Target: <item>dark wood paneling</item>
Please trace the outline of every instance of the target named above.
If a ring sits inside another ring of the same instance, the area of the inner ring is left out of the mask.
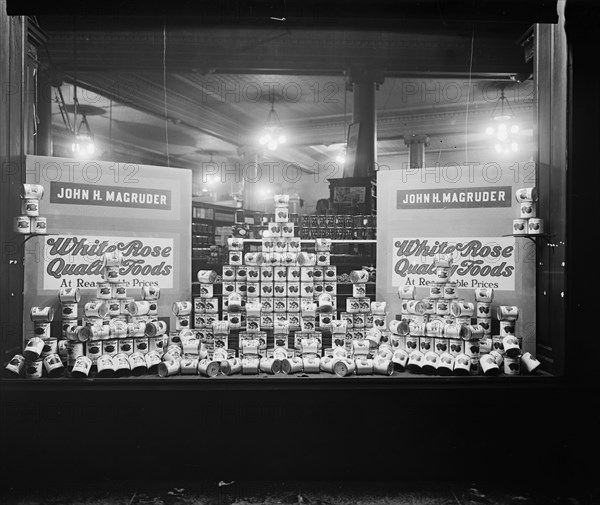
[[[1,251],[0,276],[2,287],[0,294],[0,331],[0,359],[4,362],[8,352],[19,350],[21,343],[23,304],[23,238],[13,233],[13,217],[20,213],[20,186],[24,180],[24,170],[22,165],[24,146],[24,102],[23,89],[24,76],[23,71],[24,57],[23,45],[24,28],[22,18],[5,16],[5,0],[0,0],[0,81],[1,85],[0,124],[0,244]]]
[[[537,49],[534,59],[534,79],[536,84],[537,110],[537,138],[538,146],[536,184],[540,196],[537,206],[538,216],[544,220],[545,232],[550,235],[548,241],[539,239],[537,243],[537,289],[536,337],[537,355],[546,371],[560,374],[564,371],[565,307],[565,271],[567,183],[567,127],[566,123],[567,101],[567,81],[566,76],[567,62],[566,41],[562,23],[556,25],[537,25],[535,32]]]

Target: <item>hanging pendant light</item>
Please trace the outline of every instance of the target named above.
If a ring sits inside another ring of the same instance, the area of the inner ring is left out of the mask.
[[[271,93],[271,108],[267,116],[267,119],[263,128],[263,132],[259,138],[259,144],[266,147],[269,150],[274,151],[282,144],[286,143],[287,139],[283,130],[281,127],[279,118],[274,107],[274,95]]]
[[[495,139],[495,151],[499,154],[507,154],[517,152],[519,148],[515,135],[519,133],[519,125],[514,121],[512,109],[504,91],[505,85],[501,85],[500,88],[501,93],[499,98],[496,103],[492,112],[492,119],[494,124],[487,127],[485,131],[486,135]]]

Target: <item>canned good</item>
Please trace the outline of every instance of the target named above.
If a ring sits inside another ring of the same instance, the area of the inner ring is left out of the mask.
[[[236,374],[241,372],[242,367],[242,363],[241,359],[233,357],[235,358],[230,358],[226,360],[221,361],[220,366],[220,370],[222,374],[227,375],[231,375]]]
[[[43,338],[44,342],[44,346],[42,351],[40,355],[41,358],[44,358],[51,354],[56,354],[58,351],[58,339],[51,337],[46,337],[48,338]]]
[[[110,300],[112,297],[112,287],[110,283],[98,283],[96,289],[96,295],[98,299],[105,300]]]
[[[95,324],[90,326],[76,327],[76,338],[81,341],[94,340],[104,340],[110,338],[110,326],[103,324]]]
[[[520,217],[525,219],[532,218],[536,216],[536,206],[534,202],[521,202],[520,205]]]
[[[149,344],[148,339],[148,337],[138,337],[134,339],[134,352],[137,352],[142,354],[146,354],[148,351]]]
[[[30,219],[30,227],[31,233],[40,234],[47,234],[47,217],[37,216]]]
[[[49,306],[44,307],[32,307],[30,311],[30,317],[33,322],[39,321],[40,322],[52,322],[54,317],[54,309]]]
[[[8,372],[8,375],[13,375],[20,376],[25,368],[26,360],[24,356],[20,354],[15,354],[7,364],[5,368],[5,372]]]
[[[21,214],[30,217],[35,217],[39,215],[39,199],[21,199]]]
[[[70,340],[67,344],[67,367],[73,367],[76,362],[78,357],[84,356],[84,349],[83,342],[78,342]]]
[[[460,332],[460,337],[464,340],[470,340],[479,339],[483,337],[485,332],[481,325],[461,325]]]
[[[131,366],[128,355],[123,353],[118,353],[113,357],[113,361],[115,368],[115,376],[120,377],[125,377],[131,375]]]
[[[84,306],[84,310],[85,316],[90,317],[94,317],[103,318],[107,315],[108,309],[107,305],[102,300],[93,301],[87,302]]]
[[[443,295],[444,299],[453,299],[457,298],[458,294],[457,290],[457,286],[455,282],[447,282],[443,287]]]
[[[122,254],[119,250],[114,250],[109,252],[105,252],[103,256],[103,267],[120,267],[122,263]]]
[[[112,356],[106,354],[102,354],[97,358],[96,362],[97,372],[99,377],[112,377],[116,371],[114,362]]]
[[[127,310],[130,315],[135,316],[142,316],[147,315],[150,309],[150,302],[146,300],[135,300],[127,304]]]
[[[51,323],[47,322],[40,322],[36,321],[35,323],[34,321],[34,334],[39,337],[42,338],[49,338],[51,333]]]
[[[157,372],[160,377],[166,377],[176,375],[180,373],[180,362],[179,358],[160,362],[157,366]]]
[[[34,361],[40,358],[40,356],[44,348],[45,344],[44,340],[39,337],[31,337],[27,342],[23,352],[24,357],[29,361]]]
[[[493,376],[499,374],[500,370],[497,362],[493,355],[489,354],[484,354],[479,360],[479,364],[485,376],[486,375]]]
[[[213,377],[217,376],[220,372],[221,367],[220,366],[220,361],[212,360],[210,358],[206,358],[198,361],[198,373],[204,376]]]
[[[431,283],[429,286],[430,293],[429,298],[436,300],[442,298],[443,298],[444,294],[443,287],[444,289],[444,284],[438,283]]]
[[[513,335],[509,335],[502,338],[502,343],[506,357],[511,358],[516,358],[520,356],[521,352],[519,340]]]
[[[78,303],[80,300],[80,289],[75,287],[64,287],[59,289],[59,299],[61,303]]]
[[[104,354],[110,356],[111,358],[115,356],[118,352],[118,340],[116,339],[110,339],[108,340],[104,340],[102,345]]]
[[[145,354],[146,365],[147,367],[148,373],[153,374],[157,373],[158,370],[158,366],[161,362],[161,355],[158,351],[152,350]]]
[[[54,353],[45,357],[43,361],[45,370],[48,377],[58,377],[62,375],[64,371],[64,366],[61,359],[59,355]]]
[[[117,283],[113,285],[112,289],[112,293],[114,298],[120,300],[126,299],[127,297],[127,287],[126,283]]]
[[[503,371],[505,375],[520,375],[520,365],[521,361],[519,357],[511,357],[505,356],[503,366]]]
[[[31,233],[31,224],[29,216],[15,216],[14,221],[13,228],[14,232],[22,234],[27,234]]]
[[[411,286],[407,285],[405,286],[401,286],[398,290],[398,297],[402,299],[413,299],[415,298],[416,288],[415,286]]]
[[[543,220],[540,218],[529,218],[527,222],[527,227],[529,235],[530,234],[542,234],[544,230],[543,229]]]
[[[180,360],[180,370],[182,375],[194,375],[198,374],[198,366],[199,360],[198,356],[184,355]]]
[[[266,373],[271,374],[278,374],[281,370],[281,360],[271,357],[264,357],[259,360],[259,366],[260,370]]]
[[[474,304],[470,302],[461,302],[455,301],[450,303],[450,312],[453,316],[458,317],[472,317],[474,313],[475,309]]]
[[[129,338],[122,338],[124,339],[119,339],[118,344],[118,352],[124,354],[128,356],[132,354],[133,352],[133,339]]]
[[[139,352],[134,352],[128,356],[131,371],[133,376],[139,376],[147,372],[147,364],[145,358],[143,354]]]
[[[33,199],[42,200],[44,193],[44,187],[39,184],[23,184],[21,187],[20,195],[22,199]]]
[[[149,337],[154,337],[165,334],[167,330],[167,326],[166,322],[161,320],[149,322],[145,324],[145,335]]]
[[[88,341],[85,345],[85,355],[92,360],[92,365],[95,365],[98,357],[102,354],[102,341]]]
[[[494,289],[492,288],[476,288],[475,291],[475,298],[477,302],[485,302],[489,303],[492,302],[494,295]]]
[[[74,302],[70,303],[64,302],[61,304],[62,318],[64,320],[69,320],[67,319],[78,320],[78,304]]]
[[[108,327],[109,327],[110,336],[113,338],[123,338],[127,336],[128,332],[128,323],[120,319],[112,319],[109,323]]]
[[[142,287],[142,298],[145,300],[158,300],[160,297],[160,288],[157,286],[146,286]]]
[[[106,300],[107,310],[107,315],[111,317],[114,317],[120,315],[120,300],[116,299]]]
[[[447,376],[452,374],[454,367],[455,358],[451,353],[445,352],[440,355],[438,360],[436,372],[439,375]]]
[[[172,311],[175,316],[185,316],[191,314],[193,306],[191,302],[187,301],[181,301],[173,303],[172,307]]]
[[[167,347],[168,335],[161,335],[156,337],[150,337],[148,340],[149,348],[149,352],[154,351],[158,352],[161,357],[165,351]]]
[[[43,360],[39,359],[35,360],[26,360],[25,365],[25,378],[41,378],[43,371]]]
[[[129,316],[130,314],[129,310],[128,309],[130,303],[134,302],[134,298],[129,297],[125,297],[120,299],[120,314],[122,315]]]
[[[513,219],[513,234],[516,235],[524,235],[528,233],[528,221],[527,219],[519,218],[515,218],[517,219]]]
[[[537,202],[538,198],[538,193],[536,187],[529,187],[525,188],[520,188],[515,191],[515,198],[518,203],[529,202]]]
[[[120,283],[119,270],[119,266],[106,266],[103,270],[103,279],[108,282],[112,284]]]
[[[454,375],[461,375],[459,376],[469,375],[471,370],[471,361],[470,357],[463,353],[460,353],[454,357],[454,367],[453,369]]]
[[[83,355],[81,355],[76,358],[75,362],[71,371],[71,377],[87,377],[92,367],[92,363],[91,359]]]
[[[518,307],[514,306],[508,306],[502,305],[497,308],[497,319],[501,321],[505,321],[514,320],[518,319],[519,311]]]
[[[182,316],[177,316],[176,319],[176,324],[175,328],[177,331],[187,329],[191,328],[190,327],[191,316],[189,315],[184,315]]]
[[[533,357],[530,352],[525,352],[521,357],[521,364],[527,373],[532,373],[541,365],[540,361]]]

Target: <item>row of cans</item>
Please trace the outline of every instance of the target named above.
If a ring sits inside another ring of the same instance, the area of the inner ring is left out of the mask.
[[[222,280],[225,281],[271,282],[282,281],[297,282],[301,281],[306,282],[322,282],[324,281],[333,282],[337,281],[337,267],[332,265],[324,266],[260,266],[244,265],[240,266],[230,265],[224,265],[222,268]]]
[[[348,229],[369,227],[376,228],[376,215],[337,215],[329,214],[327,215],[316,215],[300,216],[299,226],[303,228],[305,227],[316,228],[343,228]]]
[[[333,295],[337,295],[337,284],[335,281],[331,282],[317,282],[309,281],[293,282],[294,281],[271,282],[223,281],[222,288],[222,293],[226,295],[237,292],[241,295],[249,298],[268,297],[295,297],[300,298],[313,297],[317,297],[323,293],[327,293]],[[201,290],[200,295],[204,294],[207,298],[212,298],[215,293],[205,290]],[[366,294],[366,290],[356,290],[357,295],[364,297]]]
[[[47,218],[43,216],[39,216],[31,217],[27,215],[14,216],[13,228],[14,232],[21,234],[48,234],[47,223]]]
[[[513,219],[513,235],[536,235],[543,234],[544,232],[543,220],[540,218],[535,218],[517,218]]]
[[[232,266],[240,266],[244,265],[251,266],[329,266],[331,259],[331,253],[328,251],[314,253],[310,252],[292,251],[276,251],[252,252],[244,253],[240,251],[228,251],[228,264]]]

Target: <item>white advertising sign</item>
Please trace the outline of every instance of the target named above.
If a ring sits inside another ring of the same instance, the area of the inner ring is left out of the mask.
[[[483,287],[511,291],[515,291],[515,241],[514,237],[407,237],[394,237],[391,242],[391,252],[393,260],[392,286],[412,285],[424,288],[433,282],[438,282],[435,272],[434,258],[436,254],[450,254],[454,260],[450,272],[450,280],[457,283],[457,287],[472,289]]]
[[[46,238],[44,254],[43,290],[57,290],[62,287],[77,287],[81,289],[95,289],[98,282],[102,282],[102,261],[104,253],[119,251],[123,258],[119,273],[120,280],[132,288],[153,285],[165,289],[173,288],[174,256],[174,242],[171,238],[102,236],[90,235],[59,235]]]

